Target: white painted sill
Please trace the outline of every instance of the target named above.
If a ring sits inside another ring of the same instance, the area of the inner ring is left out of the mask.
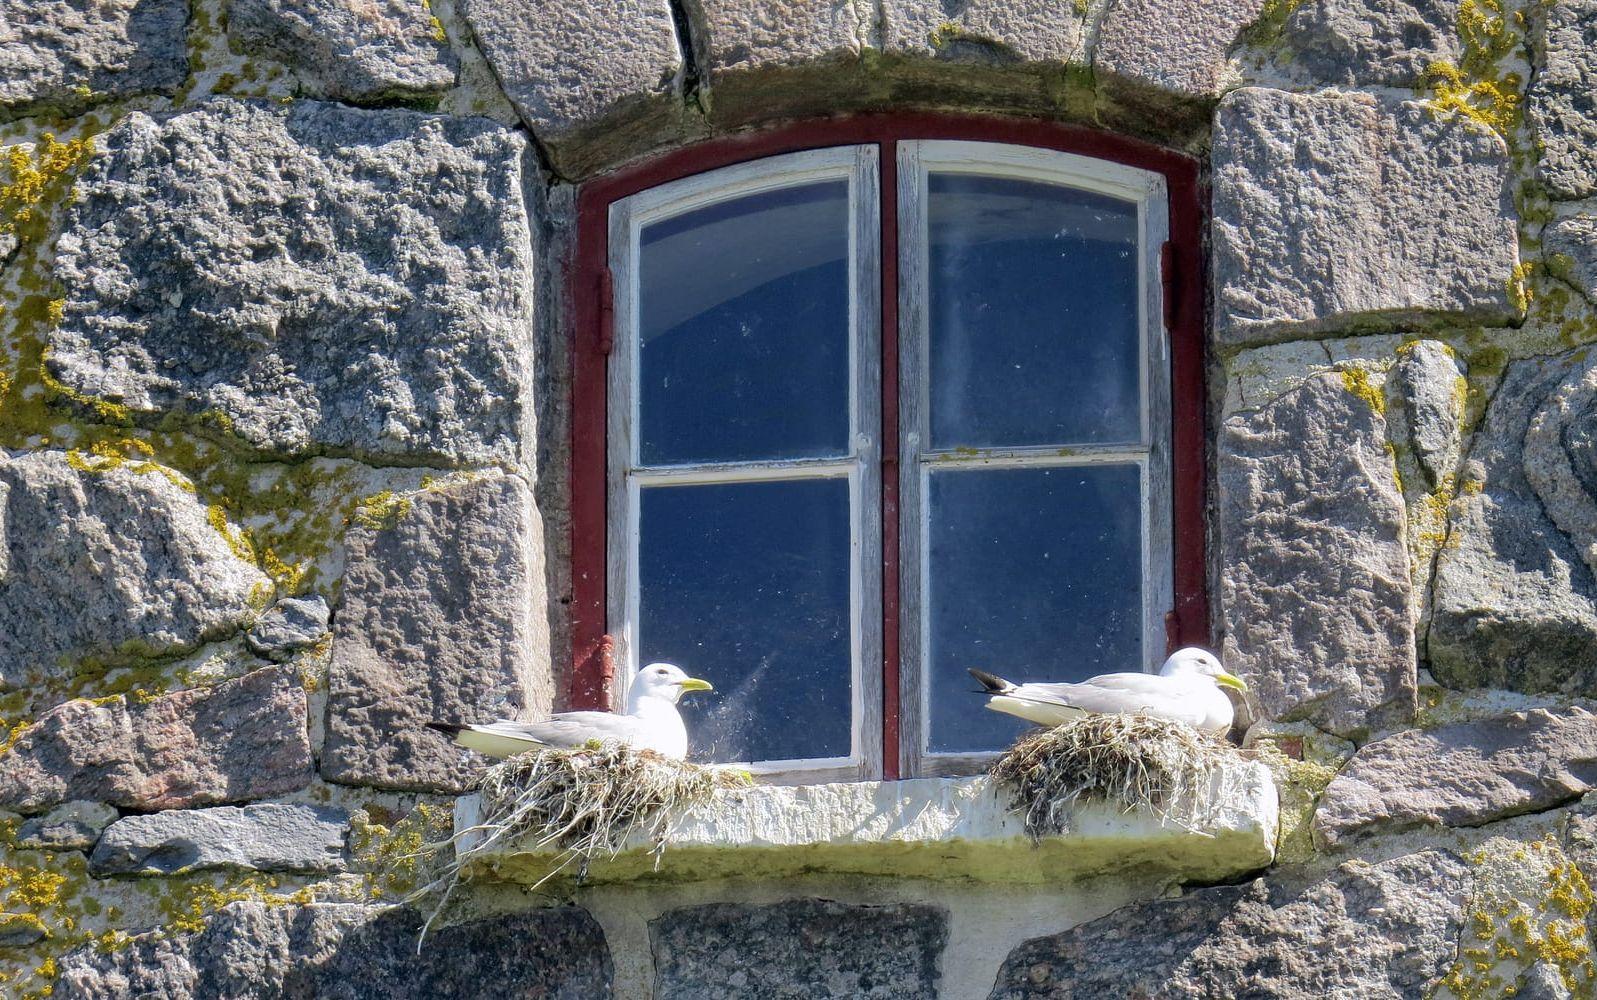
[[[611,860],[591,863],[585,884],[782,878],[811,872],[1039,885],[1063,883],[1125,872],[1177,881],[1222,882],[1269,865],[1274,857],[1278,817],[1277,792],[1267,768],[1255,761],[1232,761],[1214,773],[1211,792],[1195,815],[1179,823],[1142,810],[1127,812],[1096,804],[1074,809],[1067,834],[1031,843],[1019,818],[1006,809],[1007,795],[983,776],[788,786],[767,785],[718,791],[712,801],[684,810],[658,864],[641,840]],[[555,855],[512,844],[473,865],[468,878],[531,884],[547,874]],[[455,829],[466,830],[479,820],[480,800],[473,794],[456,800]]]

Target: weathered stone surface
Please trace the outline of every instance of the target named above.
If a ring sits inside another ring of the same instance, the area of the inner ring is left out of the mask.
[[[600,927],[586,911],[572,907],[540,909],[432,930],[419,956],[416,945],[422,919],[414,911],[352,904],[271,905],[239,901],[220,910],[199,933],[169,936],[158,931],[139,936],[109,954],[91,946],[64,957],[54,996],[74,1000],[109,1000],[131,996],[184,1000],[205,998],[310,997],[340,1000],[374,997],[413,1000],[454,997],[488,1000],[603,1000],[611,995],[612,965]]]
[[[94,875],[165,875],[201,869],[227,868],[263,871],[332,872],[344,869],[344,841],[350,816],[344,810],[303,804],[263,803],[241,807],[225,806],[195,810],[174,810],[122,818],[105,829],[89,860]]]
[[[9,458],[0,452],[0,689],[25,684],[31,678],[71,672],[74,659],[125,652],[166,653],[235,631],[252,616],[251,593],[271,585],[265,574],[237,556],[180,475],[142,463],[74,468],[72,457],[61,452],[39,452]]]
[[[481,762],[422,727],[430,719],[458,722],[534,716],[551,710],[552,698],[539,521],[528,486],[515,476],[492,476],[420,492],[390,528],[356,527],[347,538],[347,568],[329,675],[328,737],[321,770],[330,780],[390,788],[465,791]]]
[[[246,641],[254,652],[278,662],[288,659],[296,652],[315,645],[327,635],[330,612],[325,599],[318,596],[283,599],[265,612],[246,634]]]
[[[249,53],[263,53],[292,67],[309,96],[367,104],[437,95],[454,84],[457,63],[425,0],[229,0],[228,34],[235,46]]]
[[[1385,420],[1357,391],[1361,384],[1352,372],[1327,372],[1314,377],[1256,411],[1235,414],[1223,423],[1219,443],[1219,523],[1222,569],[1220,594],[1225,626],[1224,663],[1254,686],[1266,716],[1281,721],[1305,720],[1345,736],[1412,717],[1417,686],[1409,564],[1404,542],[1404,508],[1386,446]]]
[[[856,58],[874,29],[861,8],[828,0],[783,0],[773,3],[762,0],[687,0],[685,6],[695,28],[696,43],[702,52],[701,70],[709,71],[712,88],[716,77],[723,72],[795,65],[819,60]]]
[[[117,819],[117,809],[103,803],[84,801],[72,801],[52,810],[46,815],[28,820],[19,825],[16,832],[16,847],[26,849],[67,850],[86,850],[94,846],[105,827]]]
[[[540,142],[571,170],[578,173],[612,156],[645,149],[681,113],[665,107],[682,86],[683,65],[669,0],[618,0],[600,5],[549,0],[460,0],[458,6],[511,102]],[[597,148],[567,155],[564,147],[587,144]]]
[[[1317,839],[1333,847],[1365,832],[1398,830],[1418,826],[1474,827],[1508,816],[1546,809],[1581,796],[1597,783],[1597,717],[1579,707],[1513,713],[1490,719],[1399,733],[1362,747],[1330,783],[1321,798],[1314,820]]]
[[[803,996],[807,998],[859,998],[926,997],[937,996],[938,960],[948,934],[946,912],[924,905],[858,906],[821,899],[797,899],[763,906],[723,903],[669,911],[650,923],[651,946],[656,959],[655,997],[659,1000],[728,1000]]]
[[[209,688],[192,689],[146,699],[113,698],[103,702],[70,701],[44,714],[0,758],[0,806],[39,813],[72,799],[92,799],[135,810],[172,809],[268,797],[302,788],[312,777],[304,688],[294,670],[271,666]]]
[[[1459,63],[1461,50],[1456,27],[1459,15],[1459,0],[1310,0],[1298,6],[1285,23],[1282,38],[1291,48],[1292,65],[1319,82],[1346,85],[1378,85],[1418,89],[1424,82],[1428,68],[1435,62]]]
[[[950,4],[941,0],[897,0],[886,5],[882,47],[886,52],[927,56],[956,61],[993,64],[1005,64],[1023,61],[1066,63],[1083,61],[1087,16],[1072,3],[1056,3],[1049,0],[972,0]]]
[[[1094,52],[1094,68],[1106,86],[1166,92],[1190,99],[1212,99],[1219,96],[1226,81],[1227,54],[1244,28],[1259,18],[1265,0],[1122,0],[1111,7],[1101,24]]]
[[[1510,365],[1474,438],[1449,519],[1448,540],[1439,552],[1428,646],[1432,672],[1441,683],[1453,687],[1504,687],[1516,690],[1597,694],[1597,421],[1597,366],[1583,348],[1553,357],[1527,359]]]
[[[1142,1000],[1185,1000],[1192,997],[1322,997],[1331,1000],[1403,1000],[1424,995],[1455,957],[1469,883],[1467,867],[1449,853],[1428,851],[1375,864],[1349,862],[1324,879],[1302,886],[1258,880],[1249,885],[1196,890],[1178,899],[1135,903],[1057,935],[1034,939],[1015,949],[1003,964],[990,1000],[1046,998],[1136,997]]]
[[[1543,231],[1543,249],[1548,268],[1551,272],[1575,285],[1590,301],[1597,302],[1597,216],[1582,213],[1555,221]]]
[[[181,85],[189,72],[185,36],[188,17],[187,0],[0,0],[0,117],[47,112],[74,113],[97,101],[154,92],[171,93]]]
[[[1451,349],[1437,340],[1420,340],[1401,349],[1388,386],[1388,396],[1394,400],[1393,441],[1413,454],[1429,485],[1434,488],[1449,473],[1455,470],[1460,456],[1463,410],[1467,388],[1463,366]]]
[[[260,449],[297,455],[332,450],[378,456],[422,456],[461,462],[513,461],[521,458],[530,423],[532,266],[529,228],[522,197],[525,141],[516,131],[482,119],[435,117],[407,111],[366,111],[305,101],[270,106],[223,99],[160,120],[135,112],[97,140],[105,148],[84,174],[59,242],[55,273],[66,289],[64,320],[51,336],[52,374],[74,390],[149,413],[171,409],[216,415],[238,436]]]
[[[1597,47],[1589,42],[1597,28],[1597,3],[1592,0],[1563,0],[1555,4],[1539,4],[1527,9],[1533,26],[1532,36],[1537,65],[1526,93],[1526,114],[1535,132],[1540,155],[1537,172],[1555,198],[1574,199],[1597,194],[1597,104],[1591,97],[1597,86]]]
[[[1213,146],[1215,327],[1221,343],[1238,344],[1362,326],[1394,326],[1410,321],[1435,322],[1439,313],[1463,321],[1502,326],[1519,313],[1508,287],[1519,260],[1508,151],[1500,137],[1461,116],[1437,116],[1418,101],[1384,105],[1369,96],[1329,93],[1306,95],[1248,87],[1230,94],[1218,106]]]

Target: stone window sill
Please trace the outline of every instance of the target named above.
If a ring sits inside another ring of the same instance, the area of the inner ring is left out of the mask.
[[[1216,772],[1209,798],[1182,824],[1142,811],[1125,812],[1098,804],[1077,807],[1070,816],[1069,834],[1046,837],[1035,846],[1025,834],[1021,820],[1006,809],[1007,796],[984,777],[940,778],[786,786],[769,785],[717,792],[711,801],[685,810],[658,866],[642,840],[610,860],[591,863],[586,884],[778,878],[807,873],[833,873],[1022,884],[1061,883],[1133,870],[1178,881],[1221,882],[1267,866],[1274,858],[1278,813],[1277,793],[1267,768],[1255,762],[1236,761]],[[555,856],[513,844],[472,866],[470,879],[533,883],[547,874]],[[481,802],[472,794],[456,801],[455,828],[464,831],[477,822]]]

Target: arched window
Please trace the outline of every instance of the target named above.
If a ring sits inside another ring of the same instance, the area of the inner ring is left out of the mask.
[[[614,673],[623,679],[644,662],[666,659],[714,682],[719,695],[684,706],[697,760],[740,761],[795,781],[958,773],[976,769],[1017,735],[1018,721],[986,711],[965,671],[975,666],[1021,681],[1155,668],[1172,643],[1205,641],[1200,263],[1196,167],[1189,158],[1113,137],[1046,125],[903,116],[812,125],[694,148],[584,186],[580,194],[573,371],[574,702],[603,705],[616,693],[604,637],[614,636]]]

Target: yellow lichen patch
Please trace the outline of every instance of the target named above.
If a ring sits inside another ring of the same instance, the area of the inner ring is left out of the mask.
[[[373,899],[401,900],[432,878],[432,857],[426,846],[447,839],[451,832],[452,814],[448,808],[419,802],[402,817],[376,803],[355,812],[351,825],[350,850],[354,868],[363,874],[366,894]]]
[[[1426,79],[1431,95],[1429,103],[1439,113],[1457,113],[1488,128],[1509,140],[1520,123],[1523,79],[1518,72],[1502,70],[1503,62],[1522,42],[1520,19],[1506,9],[1505,0],[1461,0],[1457,22],[1462,54],[1459,62],[1436,61],[1427,68]]]
[[[1366,369],[1358,367],[1348,367],[1340,371],[1343,384],[1347,391],[1365,401],[1376,414],[1384,416],[1386,404],[1383,392],[1372,380],[1370,374]]]
[[[1551,837],[1526,844],[1495,840],[1469,859],[1476,869],[1476,888],[1468,906],[1468,921],[1459,955],[1438,986],[1434,997],[1471,1000],[1512,995],[1517,983],[1533,963],[1544,963],[1554,968],[1571,996],[1585,997],[1597,996],[1597,973],[1584,923],[1593,906],[1592,892],[1583,874],[1567,857],[1556,840]]]
[[[384,490],[360,499],[352,518],[353,523],[372,530],[382,530],[392,527],[411,512],[413,504],[410,498],[390,490]]]
[[[20,243],[32,242],[41,236],[49,214],[45,207],[62,199],[70,190],[77,173],[94,153],[93,138],[81,138],[62,143],[52,133],[45,133],[31,149],[23,145],[16,145],[0,153],[0,235],[14,236]]]
[[[1527,311],[1534,297],[1534,289],[1529,280],[1536,271],[1536,261],[1524,261],[1513,268],[1506,282],[1505,290],[1511,304],[1516,312],[1523,314]]]

